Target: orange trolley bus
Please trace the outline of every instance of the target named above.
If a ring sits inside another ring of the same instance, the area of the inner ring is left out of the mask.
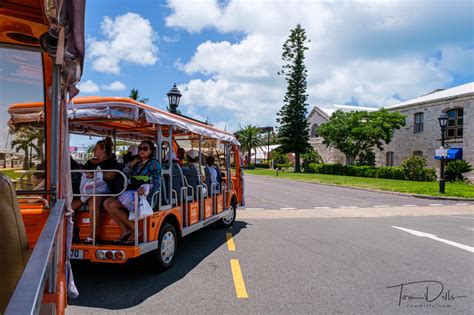
[[[128,98],[112,97],[77,97],[68,106],[68,118],[70,134],[93,136],[110,136],[117,140],[132,142],[136,141],[149,140],[157,144],[156,160],[163,163],[160,190],[156,192],[152,199],[153,214],[141,220],[135,219],[135,244],[131,246],[113,244],[112,241],[120,235],[119,227],[106,212],[101,212],[100,226],[93,226],[96,220],[92,217],[97,211],[76,211],[74,223],[79,229],[79,242],[73,243],[70,258],[87,260],[104,263],[123,263],[132,258],[151,252],[149,256],[156,265],[156,269],[167,269],[173,264],[178,239],[215,222],[224,227],[230,227],[235,220],[237,207],[242,204],[243,182],[240,165],[239,144],[234,135],[197,121],[161,110]],[[222,175],[222,183],[213,182],[213,176],[207,176],[205,182],[199,170],[189,164],[181,165],[173,159],[177,154],[177,148],[195,149],[198,153],[200,166],[204,155],[215,155]],[[23,124],[41,120],[42,103],[12,104],[8,110],[11,116],[10,124],[15,125],[17,129]],[[93,235],[92,244],[85,244],[81,241],[89,234]],[[139,242],[138,234],[143,235],[143,239]],[[108,195],[91,194],[91,197]],[[115,171],[103,169],[99,172]],[[139,211],[135,201],[135,212]],[[90,233],[91,229],[98,233]],[[100,239],[99,245],[95,239]]]
[[[157,268],[166,269],[173,263],[178,239],[212,223],[230,226],[234,222],[237,208],[243,201],[243,180],[237,141],[233,135],[194,120],[171,114],[126,98],[74,98],[78,91],[75,87],[81,76],[84,56],[84,0],[5,0],[0,3],[0,96],[0,182],[0,224],[4,237],[0,245],[0,313],[11,314],[65,313],[68,287],[72,275],[68,256],[103,263],[123,263],[129,259],[148,253]],[[79,230],[79,241],[71,244],[73,226],[70,205],[72,194],[70,178],[69,134],[108,136],[129,141],[153,140],[158,147],[156,159],[161,162],[166,155],[171,162],[173,153],[178,147],[195,148],[200,152],[218,155],[224,182],[218,189],[212,189],[213,183],[204,183],[198,175],[178,167],[173,162],[162,165],[161,188],[154,197],[153,214],[141,220],[135,220],[135,232],[143,234],[143,239],[130,246],[113,245],[111,241],[119,234],[118,226],[103,212],[100,226],[94,227],[88,211],[78,211],[73,218]],[[84,244],[82,240],[92,227],[97,232],[100,243],[96,242],[96,234],[92,244]]]

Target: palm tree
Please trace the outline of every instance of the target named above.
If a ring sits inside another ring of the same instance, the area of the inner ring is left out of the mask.
[[[129,98],[130,98],[142,103],[146,103],[150,100],[147,98],[140,98],[140,95],[138,90],[134,88],[133,87],[130,91]]]
[[[32,148],[37,152],[39,152],[38,147],[32,142],[36,139],[37,135],[33,133],[29,133],[24,130],[17,132],[17,136],[16,139],[11,142],[11,147],[15,149],[17,153],[21,150],[25,151],[23,163],[23,169],[28,171],[29,167],[29,162],[30,154],[29,149]]]
[[[256,162],[257,148],[258,146],[262,145],[262,141],[260,133],[260,129],[256,126],[250,125],[246,125],[245,127],[236,132],[237,138],[241,144],[243,152],[247,152],[247,161],[251,164],[251,152],[253,148],[255,151],[255,160]]]

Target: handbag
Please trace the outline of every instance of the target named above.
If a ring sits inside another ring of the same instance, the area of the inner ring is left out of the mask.
[[[139,220],[152,215],[153,214],[153,210],[148,201],[145,195],[142,195],[138,197],[138,218]],[[131,211],[129,215],[129,220],[133,221],[137,218],[137,214],[135,211]]]
[[[131,176],[128,181],[127,190],[136,190],[141,186],[145,184],[148,184],[150,180],[150,177],[145,175],[146,176],[135,175],[137,176]],[[146,164],[142,166],[138,173],[139,175],[145,169],[150,162],[152,160],[149,160]]]

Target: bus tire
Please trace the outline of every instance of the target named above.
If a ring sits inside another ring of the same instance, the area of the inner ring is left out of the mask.
[[[236,219],[237,207],[235,201],[231,202],[231,206],[230,209],[231,211],[229,215],[224,217],[217,222],[218,226],[222,228],[226,228],[231,227],[234,223]]]
[[[170,268],[174,262],[176,256],[178,239],[176,231],[173,225],[167,222],[162,225],[159,235],[158,242],[158,248],[153,252],[152,259],[153,264],[157,271],[164,271]]]

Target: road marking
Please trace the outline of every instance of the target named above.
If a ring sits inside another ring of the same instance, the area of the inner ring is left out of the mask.
[[[358,208],[357,206],[340,206],[339,208],[353,209]]]
[[[231,251],[235,251],[235,245],[233,240],[233,236],[232,233],[226,233],[227,245],[228,250]]]
[[[436,235],[418,231],[404,228],[395,226],[392,226],[392,227],[409,233],[419,237],[424,237],[432,239],[443,243],[463,249],[472,253],[474,253],[474,247],[472,247],[462,244],[444,239],[437,237]]]
[[[469,217],[454,215],[446,215],[449,217],[456,218],[469,219],[474,220],[474,217]]]
[[[330,207],[314,207],[314,209],[330,209]]]
[[[391,207],[388,205],[374,205],[375,208],[380,208],[387,207]]]
[[[429,206],[442,206],[445,204],[429,204]]]
[[[264,208],[245,208],[245,210],[264,210]]]
[[[282,210],[295,210],[297,209],[293,207],[290,207],[286,208],[279,208]]]
[[[456,203],[456,205],[462,206],[467,205],[469,204],[467,203]]]
[[[401,205],[404,207],[415,207],[418,205]]]
[[[238,259],[232,259],[230,260],[232,272],[234,284],[236,292],[237,298],[248,298],[248,294],[246,289],[241,270],[240,265]]]

